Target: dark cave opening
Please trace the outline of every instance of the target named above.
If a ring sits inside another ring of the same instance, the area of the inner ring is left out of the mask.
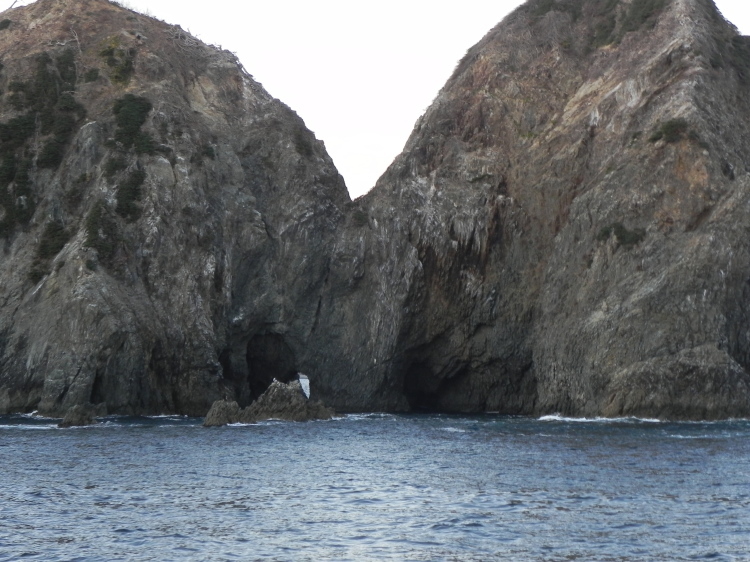
[[[472,396],[473,387],[470,383],[470,371],[467,365],[458,359],[453,359],[438,370],[430,361],[421,358],[410,363],[404,373],[403,394],[409,405],[410,411],[429,413],[464,413],[480,411],[484,408],[485,403],[476,403],[476,397]]]
[[[280,334],[264,334],[255,336],[248,342],[247,349],[248,382],[253,400],[257,398],[266,391],[274,379],[287,383],[293,380],[297,374],[296,359],[294,353]]]
[[[439,411],[439,397],[440,383],[436,379],[432,371],[426,363],[419,362],[411,364],[406,370],[404,377],[404,394],[408,402],[411,411],[422,412],[435,412]]]
[[[226,348],[219,354],[218,360],[222,368],[223,378],[227,380],[234,380],[234,374],[232,366],[231,359],[232,352],[231,348]]]

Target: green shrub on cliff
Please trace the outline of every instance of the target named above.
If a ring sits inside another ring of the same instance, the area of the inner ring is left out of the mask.
[[[355,227],[360,228],[365,226],[369,224],[369,215],[365,210],[361,209],[356,209],[352,214],[352,223]]]
[[[110,69],[109,74],[111,79],[114,83],[124,85],[129,82],[135,69],[134,61],[135,53],[135,49],[126,49],[121,47],[119,37],[113,35],[104,45],[100,51],[99,55]]]
[[[148,134],[141,131],[141,127],[145,124],[147,117],[153,107],[149,99],[131,94],[127,94],[122,98],[116,100],[113,109],[117,126],[114,139],[126,149],[134,147],[136,152],[150,154],[154,152],[154,142]]]
[[[667,0],[633,0],[629,7],[623,20],[621,34],[623,35],[628,32],[635,31],[644,26],[654,27],[656,21],[656,17],[663,9],[667,5]]]
[[[37,252],[37,258],[41,260],[50,259],[54,257],[60,252],[70,239],[71,235],[60,222],[52,221],[47,224],[43,232]]]
[[[32,282],[37,283],[47,274],[50,272],[49,263],[51,259],[58,255],[71,238],[71,234],[66,230],[62,224],[56,221],[51,221],[45,227],[36,254],[35,259],[29,272],[29,277]]]
[[[115,252],[119,238],[116,223],[110,215],[104,202],[100,201],[96,203],[86,219],[85,226],[86,237],[84,245],[97,251],[98,257],[100,261],[107,262],[111,259]]]
[[[569,13],[574,21],[577,21],[581,15],[581,8],[582,0],[538,0],[531,5],[531,14],[535,17],[541,17],[553,10],[561,12]]]
[[[672,119],[660,125],[648,140],[651,142],[656,142],[663,139],[668,143],[675,143],[682,139],[689,129],[689,124],[685,119],[681,118]]]
[[[87,83],[93,82],[99,79],[100,72],[98,68],[92,68],[87,71],[84,75],[84,82]]]
[[[125,158],[121,156],[117,155],[109,158],[103,166],[105,177],[110,178],[114,177],[117,173],[127,168],[127,162]]]
[[[619,245],[629,249],[640,243],[645,239],[646,233],[644,229],[637,229],[633,231],[628,230],[620,221],[607,226],[601,229],[596,238],[599,242],[604,242],[610,239],[613,234],[615,235]]]
[[[116,208],[116,212],[121,216],[130,222],[137,220],[140,215],[140,209],[136,203],[141,199],[141,187],[146,178],[146,173],[141,170],[136,170],[131,172],[125,181],[118,187],[116,195],[117,204]]]
[[[12,154],[6,154],[0,164],[0,217],[0,236],[5,236],[11,233],[16,225],[26,225],[34,214],[35,206],[31,191],[28,171],[30,164],[28,160],[23,160],[19,165]]]

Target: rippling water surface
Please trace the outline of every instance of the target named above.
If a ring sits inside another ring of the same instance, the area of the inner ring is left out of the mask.
[[[672,424],[622,420],[616,422],[479,417],[365,415],[305,424],[270,422],[259,425],[204,429],[197,418],[113,418],[95,427],[59,431],[51,421],[18,416],[0,418],[0,560],[271,560],[290,561],[303,560],[459,560],[750,560],[750,423]]]

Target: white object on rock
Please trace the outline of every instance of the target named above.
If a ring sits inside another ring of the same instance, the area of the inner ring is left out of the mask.
[[[309,378],[305,375],[301,373],[298,373],[298,379],[305,395],[309,400],[310,396],[310,385]]]

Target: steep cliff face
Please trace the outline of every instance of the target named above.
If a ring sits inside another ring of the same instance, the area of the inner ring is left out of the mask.
[[[533,0],[514,12],[469,52],[414,130],[403,152],[367,196],[355,202],[339,241],[333,272],[336,298],[327,303],[334,325],[350,326],[338,335],[345,356],[361,356],[346,384],[328,385],[328,403],[441,410],[685,418],[745,416],[750,414],[749,337],[747,318],[750,269],[747,229],[750,195],[747,122],[749,118],[750,43],[723,20],[710,0]],[[329,356],[332,372],[344,362]],[[346,393],[365,388],[357,397]]]
[[[76,404],[105,402],[111,413],[205,413],[217,397],[244,407],[276,378],[286,382],[299,370],[309,375],[315,397],[338,410],[422,410],[689,418],[750,416],[750,177],[749,140],[750,43],[721,18],[710,0],[533,0],[521,7],[471,49],[415,128],[403,151],[370,194],[352,203],[324,148],[293,112],[263,91],[230,55],[201,44],[182,31],[100,0],[40,0],[34,5],[5,12],[0,23],[0,233],[4,251],[0,273],[0,413],[35,409],[56,415]]]
[[[202,44],[181,30],[102,0],[43,0],[1,14],[0,180],[0,412],[37,410],[58,415],[74,404],[106,402],[110,413],[180,412],[203,415],[214,400],[229,395],[245,405],[276,376],[282,380],[303,367],[294,352],[311,328],[328,261],[321,249],[331,246],[342,208],[350,201],[345,186],[323,147],[295,113],[265,92],[230,54]]]

